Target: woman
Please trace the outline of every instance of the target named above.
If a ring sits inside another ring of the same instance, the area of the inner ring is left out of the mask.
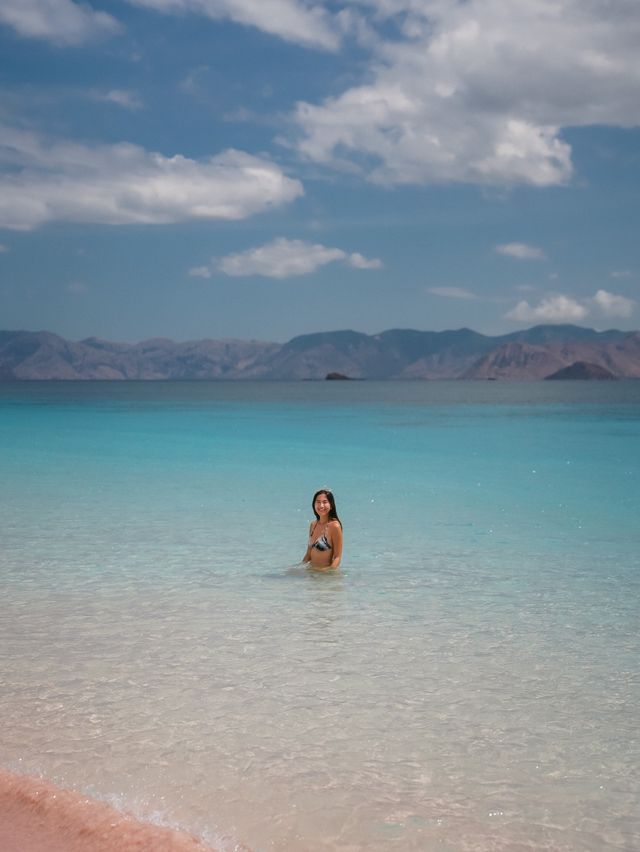
[[[319,570],[337,569],[340,565],[343,545],[342,526],[337,514],[334,497],[331,491],[327,489],[321,489],[315,493],[312,502],[312,507],[316,520],[310,524],[309,539],[307,549],[303,558],[303,563],[309,563],[312,568]]]

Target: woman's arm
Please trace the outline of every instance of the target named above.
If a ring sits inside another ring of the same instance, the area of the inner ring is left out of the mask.
[[[306,563],[311,561],[311,552],[310,554],[311,548],[311,535],[313,527],[313,522],[310,522],[309,533],[309,543],[306,550],[304,557],[303,555],[302,563]]]
[[[343,535],[341,526],[337,521],[333,521],[330,526],[331,541],[333,552],[333,556],[330,568],[338,568],[340,565],[343,547]]]

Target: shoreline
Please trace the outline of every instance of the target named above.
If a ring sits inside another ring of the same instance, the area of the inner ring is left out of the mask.
[[[0,848],[5,852],[217,852],[194,835],[182,830],[146,823],[105,803],[75,791],[60,788],[46,779],[13,773],[0,767]]]

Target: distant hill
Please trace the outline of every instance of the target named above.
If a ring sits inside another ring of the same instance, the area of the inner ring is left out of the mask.
[[[489,337],[466,328],[440,332],[394,329],[371,335],[349,330],[300,335],[283,344],[256,341],[206,340],[177,343],[163,338],[133,344],[119,343],[93,338],[72,342],[50,332],[0,331],[0,381],[35,380],[235,380],[239,379],[290,380],[323,379],[332,372],[356,379],[464,379],[541,380],[580,361],[620,378],[640,378],[640,332],[600,331],[569,325],[545,325],[501,336]]]
[[[546,376],[546,380],[615,380],[616,376],[612,372],[601,366],[582,361],[578,361],[569,366],[565,367],[550,375]]]
[[[0,332],[0,379],[27,380],[51,379],[70,380],[182,380],[244,378],[261,377],[264,361],[282,347],[277,344],[231,340],[208,340],[180,343],[164,339],[153,339],[134,344],[116,343],[91,337],[78,342],[69,342],[50,332],[5,332]]]

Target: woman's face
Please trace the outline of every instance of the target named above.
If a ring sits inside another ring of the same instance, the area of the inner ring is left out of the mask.
[[[324,492],[319,493],[315,500],[314,506],[316,513],[320,516],[327,515],[330,510],[331,505],[327,496]]]

